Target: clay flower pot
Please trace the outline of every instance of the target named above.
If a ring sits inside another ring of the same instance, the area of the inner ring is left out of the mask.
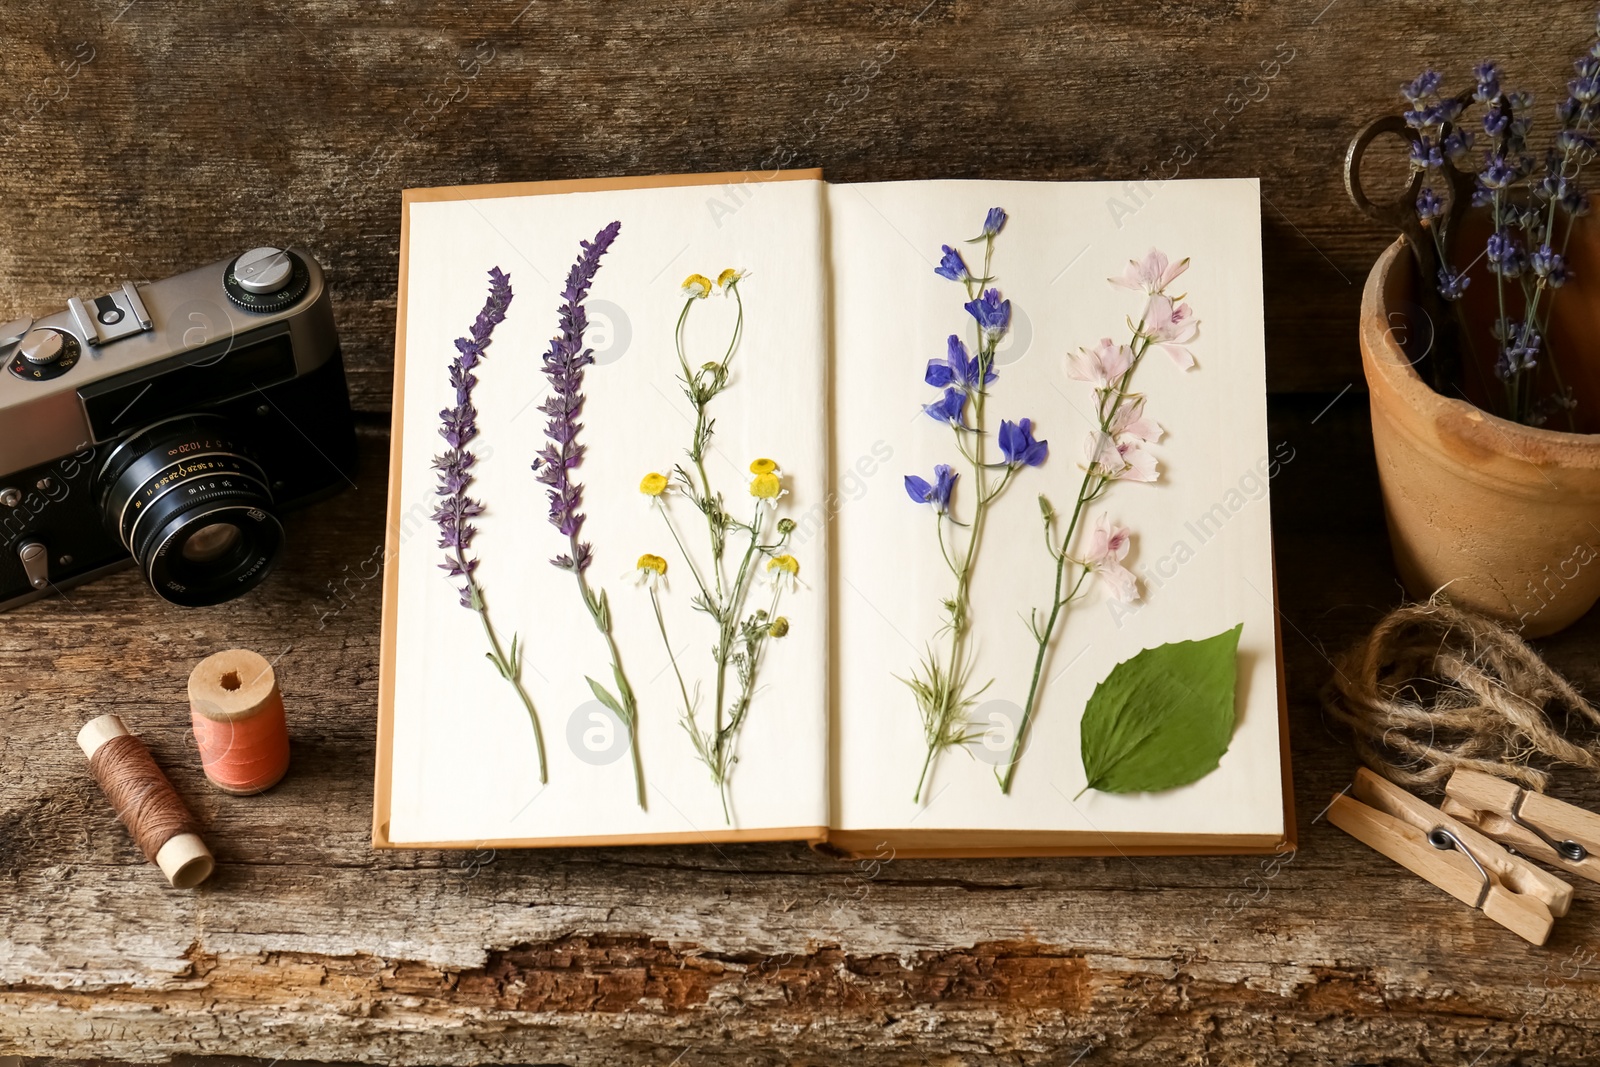
[[[1496,417],[1458,397],[1439,395],[1420,378],[1403,346],[1406,328],[1417,319],[1415,267],[1403,240],[1390,246],[1372,268],[1363,293],[1360,342],[1368,387],[1377,462],[1394,560],[1408,594],[1421,601],[1443,587],[1452,602],[1499,619],[1534,637],[1552,633],[1574,622],[1600,599],[1600,434],[1572,433],[1522,425]],[[1600,300],[1567,300],[1572,309],[1563,332],[1575,339],[1560,351],[1592,354]],[[1593,419],[1600,411],[1600,392],[1582,380],[1576,384],[1581,407]],[[1593,357],[1567,363],[1595,363]]]

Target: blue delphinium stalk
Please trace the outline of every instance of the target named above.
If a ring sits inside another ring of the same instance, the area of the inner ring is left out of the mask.
[[[620,232],[620,222],[611,222],[590,241],[580,242],[580,253],[569,271],[559,310],[559,329],[543,358],[543,370],[551,385],[551,396],[538,409],[547,414],[546,443],[532,464],[539,481],[549,486],[550,522],[568,541],[568,551],[550,561],[556,568],[573,573],[585,606],[605,640],[610,656],[616,695],[589,676],[585,678],[597,699],[618,716],[628,733],[636,782],[636,797],[640,808],[646,808],[646,794],[637,734],[637,704],[635,694],[626,677],[612,629],[609,602],[604,588],[597,591],[588,582],[587,573],[593,559],[592,545],[579,539],[586,516],[580,511],[583,489],[572,474],[582,461],[586,447],[578,439],[583,426],[577,421],[584,403],[583,386],[585,368],[594,363],[592,350],[584,346],[587,317],[584,301],[604,256]]]
[[[952,497],[957,475],[949,465],[937,465],[933,483],[917,475],[905,476],[906,493],[914,502],[931,506],[942,556],[957,584],[954,594],[944,602],[948,648],[941,655],[931,647],[906,682],[915,695],[928,749],[913,799],[919,802],[939,751],[974,740],[965,714],[988,684],[973,689],[968,646],[971,584],[989,509],[1023,467],[1038,467],[1048,456],[1048,443],[1032,437],[1033,421],[1003,422],[998,435],[1003,460],[990,463],[985,454],[990,435],[986,413],[989,388],[997,379],[994,363],[997,348],[1010,326],[1012,306],[989,282],[994,241],[1008,218],[1002,208],[989,209],[980,235],[969,242],[984,244],[983,275],[974,278],[959,253],[946,245],[936,275],[963,284],[968,298],[963,305],[975,326],[975,344],[971,350],[957,334],[949,336],[945,358],[928,361],[923,381],[942,391],[940,398],[923,406],[926,415],[952,428],[957,449],[970,466],[973,501],[969,522],[959,522],[952,513]]]
[[[496,267],[489,271],[489,297],[467,336],[456,340],[457,355],[449,367],[449,380],[455,391],[455,405],[441,411],[441,434],[449,447],[445,453],[435,458],[433,466],[439,473],[437,493],[441,500],[432,517],[442,531],[439,546],[445,550],[445,561],[441,566],[451,577],[462,579],[459,602],[479,615],[491,649],[485,656],[515,690],[529,715],[537,746],[541,784],[548,781],[545,749],[538,714],[520,679],[522,662],[517,638],[514,634],[508,656],[491,622],[481,586],[475,575],[480,560],[470,555],[470,547],[477,531],[470,521],[484,512],[483,504],[467,495],[476,455],[467,447],[478,435],[472,394],[477,384],[476,368],[484,358],[494,330],[503,320],[513,296],[509,277]]]
[[[1474,175],[1473,206],[1488,208],[1491,230],[1482,257],[1495,280],[1496,313],[1492,332],[1498,346],[1494,370],[1504,389],[1505,414],[1513,420],[1540,426],[1558,411],[1574,429],[1574,397],[1563,381],[1547,338],[1555,292],[1572,277],[1565,258],[1575,219],[1590,212],[1589,196],[1581,184],[1582,168],[1596,150],[1595,123],[1600,117],[1600,40],[1576,60],[1566,99],[1556,108],[1557,129],[1541,160],[1530,146],[1532,94],[1505,90],[1498,64],[1486,60],[1474,69],[1475,85],[1469,97],[1441,98],[1442,75],[1430,70],[1400,88],[1409,105],[1404,119],[1418,133],[1411,152],[1411,169],[1426,176],[1415,207],[1434,244],[1440,264],[1436,287],[1445,300],[1458,302],[1467,294],[1468,277],[1453,266],[1448,206],[1439,189],[1447,191],[1446,166]],[[1470,159],[1478,135],[1460,123],[1468,103],[1481,104],[1483,145],[1475,171]],[[1548,365],[1553,391],[1540,396],[1535,380],[1541,364]],[[1462,315],[1462,335],[1471,340]]]

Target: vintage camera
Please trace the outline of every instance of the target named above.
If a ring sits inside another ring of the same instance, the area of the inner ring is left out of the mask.
[[[230,260],[147,285],[125,282],[115,291],[87,299],[71,298],[66,310],[38,320],[24,318],[0,327],[0,611],[134,562],[163,598],[186,607],[218,603],[243,593],[261,581],[281,552],[284,534],[276,512],[303,506],[354,483],[355,432],[330,299],[320,266],[304,251],[256,248]]]

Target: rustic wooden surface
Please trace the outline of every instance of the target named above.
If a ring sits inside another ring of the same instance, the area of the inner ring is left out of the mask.
[[[532,3],[159,5],[125,0],[6,0],[0,8],[0,315],[57,309],[67,295],[127,277],[156,278],[270,239],[307,244],[330,268],[357,404],[368,414],[360,488],[290,522],[295,561],[244,600],[203,612],[167,607],[126,573],[0,619],[0,1055],[160,1061],[235,1053],[270,1060],[715,1064],[808,1062],[1553,1064],[1600,1057],[1600,887],[1586,885],[1547,949],[1529,947],[1314,818],[1354,767],[1349,747],[1323,723],[1315,697],[1335,651],[1395,602],[1359,385],[1354,327],[1359,282],[1387,235],[1345,204],[1335,168],[1358,121],[1395,103],[1394,85],[1432,59],[1458,79],[1484,54],[1504,56],[1515,79],[1549,94],[1589,26],[1591,3],[1200,0],[1194,3],[958,3],[627,5]],[[591,850],[517,854],[375,853],[368,849],[379,592],[370,575],[380,541],[400,188],[589,175],[819,165],[841,181],[926,177],[1135,178],[1186,144],[1197,153],[1182,175],[1263,177],[1272,385],[1322,394],[1275,401],[1273,435],[1297,450],[1274,490],[1300,824],[1300,852],[1280,858],[836,864],[793,847]],[[206,790],[183,728],[183,682],[193,662],[232,644],[277,655],[294,716],[295,773],[269,796],[242,801]],[[134,723],[196,803],[223,867],[201,892],[167,891],[107,813],[70,738],[77,723],[110,710]],[[1593,621],[1545,645],[1558,665],[1600,692]],[[1565,796],[1597,804],[1600,789],[1567,776]]]
[[[1435,61],[1460,85],[1484,55],[1502,56],[1513,81],[1551,99],[1593,24],[1592,1],[1425,0],[1101,0],[1071,4],[905,0],[603,5],[526,0],[366,3],[278,0],[247,4],[161,5],[145,0],[2,0],[0,21],[0,318],[59,309],[66,297],[125,279],[162,277],[273,239],[308,245],[330,270],[358,406],[380,412],[388,408],[401,188],[604,175],[820,166],[838,181],[926,178],[1133,179],[1151,175],[1263,178],[1271,377],[1275,389],[1339,389],[1357,370],[1354,319],[1362,276],[1391,235],[1358,215],[1342,193],[1339,168],[1346,142],[1366,117],[1399,107],[1398,83]]]
[[[1271,435],[1295,452],[1273,487],[1301,847],[1285,857],[841,864],[793,846],[617,849],[511,853],[371,852],[369,843],[379,588],[359,577],[380,542],[386,435],[367,430],[359,488],[289,522],[296,560],[243,600],[202,612],[167,607],[128,572],[3,617],[0,631],[0,1054],[152,1060],[197,1055],[432,1063],[975,1063],[1284,1064],[1570,1063],[1600,1057],[1600,887],[1585,883],[1547,948],[1534,948],[1374,854],[1316,816],[1356,765],[1344,738],[1324,724],[1315,693],[1331,672],[1327,659],[1397,600],[1377,501],[1364,398],[1356,394],[1275,399]],[[231,798],[206,788],[185,727],[184,681],[193,662],[231,644],[275,655],[292,719],[295,765],[286,782],[261,798]],[[198,809],[221,867],[209,885],[190,893],[167,890],[107,811],[71,738],[80,721],[114,709],[140,731]],[[1600,692],[1594,619],[1544,646],[1579,681]],[[1600,804],[1600,784],[1564,775],[1561,795]]]

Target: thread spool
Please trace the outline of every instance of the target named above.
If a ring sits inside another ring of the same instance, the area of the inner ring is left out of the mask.
[[[257,653],[243,648],[214,653],[194,668],[188,682],[192,726],[207,778],[218,788],[233,795],[252,795],[270,788],[282,779],[289,766],[289,744],[284,707],[272,665]]]
[[[211,875],[215,859],[199,835],[197,822],[140,739],[129,732],[116,714],[105,714],[82,726],[76,738],[103,793],[111,803],[120,821],[127,827],[148,860],[157,864],[173,888],[192,889]]]

